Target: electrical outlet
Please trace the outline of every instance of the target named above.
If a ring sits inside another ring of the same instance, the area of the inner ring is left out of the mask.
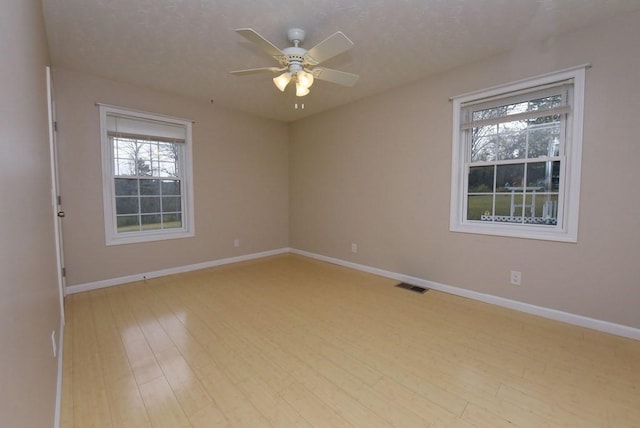
[[[522,279],[522,273],[519,271],[511,271],[510,274],[510,281],[512,285],[521,285]]]
[[[58,357],[57,356],[57,349],[56,336],[56,332],[54,329],[51,334],[52,348],[52,353],[54,358]]]
[[[357,253],[357,244],[353,243],[351,245],[351,250],[353,253]]]
[[[235,239],[234,242],[234,247],[239,247],[240,245],[240,241],[239,239]]]

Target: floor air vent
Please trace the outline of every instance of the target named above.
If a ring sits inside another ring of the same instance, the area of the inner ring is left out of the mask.
[[[405,283],[404,282],[396,285],[396,287],[402,288],[422,294],[423,294],[428,291],[428,288],[424,288],[416,286],[411,284]]]

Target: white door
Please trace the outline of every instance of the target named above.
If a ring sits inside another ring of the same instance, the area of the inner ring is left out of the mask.
[[[55,238],[56,244],[57,270],[61,318],[64,322],[65,273],[64,264],[62,233],[62,221],[64,217],[64,212],[62,208],[62,200],[59,189],[58,170],[56,136],[56,130],[55,105],[51,72],[51,67],[46,67],[47,90],[48,98],[49,140],[50,148],[51,168],[52,190],[51,189],[54,221]]]

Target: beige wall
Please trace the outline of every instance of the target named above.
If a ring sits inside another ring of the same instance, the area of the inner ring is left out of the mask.
[[[215,106],[65,70],[54,71],[57,93],[62,187],[65,211],[65,251],[69,285],[76,285],[288,246],[485,293],[640,328],[639,265],[635,262],[640,251],[639,224],[634,155],[640,155],[631,124],[640,99],[634,71],[640,67],[638,13],[523,48],[288,125],[222,109]],[[575,244],[449,233],[451,141],[451,96],[587,62],[594,64],[587,74],[583,176],[579,238]],[[194,238],[107,247],[104,242],[99,132],[95,101],[194,119],[196,234]],[[508,285],[509,270],[523,271],[523,287]],[[350,253],[351,242],[358,244],[358,254]],[[235,237],[242,241],[239,249],[232,247]]]
[[[2,224],[0,239],[0,365],[0,427],[49,427],[53,425],[56,387],[57,361],[52,355],[50,334],[54,329],[59,336],[60,317],[56,270],[49,156],[45,68],[48,62],[48,55],[42,17],[41,2],[37,0],[0,1],[0,56],[2,64],[0,68],[0,83],[2,90],[0,101],[0,128],[2,132],[2,156],[0,160],[0,176],[1,190],[0,217]]]
[[[640,207],[638,165],[640,154],[635,118],[640,110],[640,87],[638,81],[640,66],[640,15],[635,14],[550,40],[523,47],[515,51],[291,124],[290,135],[290,187],[291,247],[467,289],[640,328]],[[593,63],[593,68],[587,71],[581,202],[578,244],[573,244],[466,234],[449,232],[449,212],[451,165],[452,108],[449,97],[584,63]],[[523,286],[509,286],[509,270],[523,271]],[[358,243],[358,254],[351,253],[351,243]]]
[[[288,137],[286,124],[221,109],[207,102],[202,103],[57,68],[54,74],[59,129],[58,133],[61,189],[66,217],[64,221],[64,245],[67,273],[67,285],[76,285],[280,248],[288,247]],[[196,237],[137,244],[106,246],[104,236],[99,116],[97,102],[195,120],[193,131],[195,222]],[[233,241],[240,238],[240,248],[234,248]]]

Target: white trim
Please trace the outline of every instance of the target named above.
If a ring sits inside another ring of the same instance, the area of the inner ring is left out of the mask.
[[[60,318],[58,331],[57,356],[57,366],[56,389],[54,413],[54,428],[59,428],[61,421],[61,413],[62,391],[64,334],[65,319],[64,304],[64,277],[62,273],[63,262],[62,243],[62,237],[60,225],[60,219],[57,214],[59,208],[58,199],[59,190],[57,153],[56,146],[54,122],[55,122],[55,104],[53,90],[53,84],[51,70],[51,66],[46,66],[47,99],[48,115],[51,179],[52,214],[54,221],[54,230],[56,254],[56,263]]]
[[[184,266],[133,275],[66,287],[66,294],[72,294],[87,291],[165,276],[255,259],[289,253],[295,254],[400,281],[421,287],[428,288],[471,299],[562,322],[628,338],[640,340],[640,329],[584,316],[495,296],[452,286],[356,263],[297,249],[287,247],[278,249]],[[63,349],[61,344],[59,349]]]
[[[283,248],[256,253],[204,262],[190,265],[182,266],[126,276],[66,287],[66,295],[108,287],[165,276],[182,273],[213,267],[244,261],[276,255],[290,253],[290,248]]]
[[[56,119],[55,114],[55,104],[53,90],[53,84],[51,71],[51,67],[47,66],[46,69],[47,94],[49,146],[50,153],[51,185],[52,211],[56,256],[56,266],[60,314],[64,326],[64,295],[65,279],[62,271],[64,264],[61,224],[61,220],[58,214],[60,206],[58,199],[60,189],[58,175],[58,157],[54,124]]]
[[[290,249],[291,253],[339,265],[408,283],[424,288],[428,288],[471,299],[558,321],[567,323],[599,331],[633,339],[640,340],[640,329],[570,313],[495,296],[422,279],[351,262],[296,249]]]
[[[62,393],[63,371],[64,330],[65,321],[63,317],[61,317],[58,338],[57,372],[56,395],[55,405],[54,422],[54,428],[59,428],[61,423],[61,411]]]
[[[577,70],[586,70],[593,66],[589,63],[584,64],[575,66],[556,71],[543,74],[533,77],[526,78],[515,81],[507,85],[497,85],[485,89],[473,91],[448,98],[451,101],[458,99],[464,99],[466,101],[477,98],[481,94],[488,94],[485,96],[494,96],[504,93],[504,86],[515,86],[514,92],[520,90],[539,85],[533,85],[533,83],[542,80],[548,80],[548,83],[556,80],[555,76],[567,73],[570,75]]]
[[[101,107],[105,107],[109,109],[121,110],[124,112],[128,112],[132,113],[136,115],[149,115],[150,113],[146,111],[117,106],[105,103],[96,102],[94,106]],[[176,120],[189,122],[196,123],[196,122],[190,119],[173,116],[165,115],[164,114],[152,113],[152,115],[156,117],[160,117],[171,120]]]

